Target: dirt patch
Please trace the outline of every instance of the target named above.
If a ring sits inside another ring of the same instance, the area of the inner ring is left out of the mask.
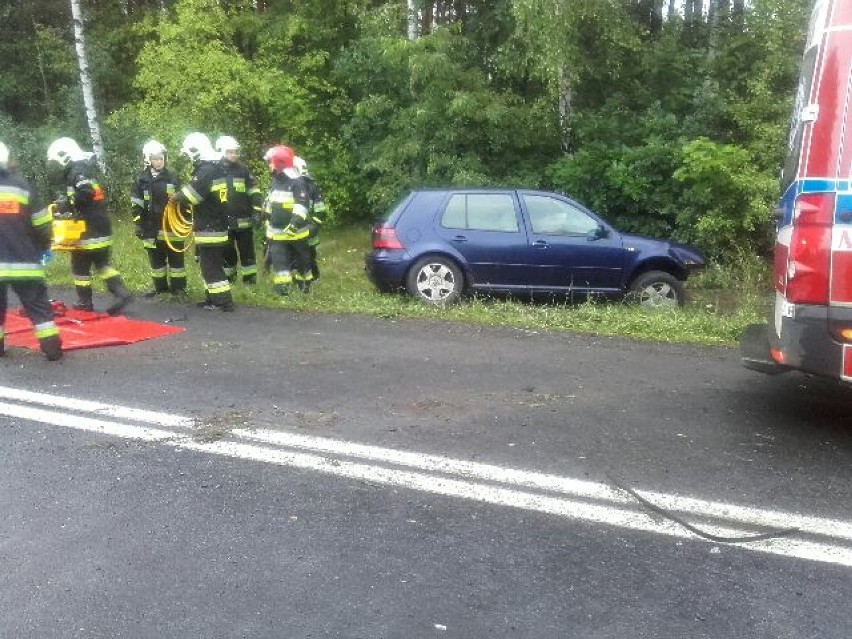
[[[193,440],[202,443],[207,443],[219,441],[230,434],[234,429],[247,428],[251,426],[253,417],[251,413],[232,412],[210,418],[204,421],[199,421],[194,428],[192,435]]]
[[[492,411],[498,406],[522,406],[526,408],[544,408],[564,401],[573,399],[575,395],[569,395],[545,392],[537,392],[532,386],[518,390],[510,390],[498,392],[482,393],[451,394],[445,393],[440,396],[427,396],[405,401],[400,398],[378,406],[386,411],[392,416],[408,416],[438,418],[458,417],[477,414],[487,411]]]
[[[301,428],[322,427],[333,425],[339,420],[339,415],[333,412],[329,413],[318,411],[295,412],[297,423],[297,427]]]

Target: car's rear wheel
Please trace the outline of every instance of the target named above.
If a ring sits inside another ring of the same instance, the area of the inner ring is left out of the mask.
[[[428,256],[417,261],[409,271],[406,282],[407,291],[414,297],[426,303],[435,304],[448,304],[456,302],[460,298],[463,288],[463,277],[460,269],[451,259],[438,256]]]
[[[661,271],[650,271],[640,275],[631,283],[629,297],[643,307],[658,309],[679,307],[685,304],[685,294],[683,283],[674,276],[669,273]]]

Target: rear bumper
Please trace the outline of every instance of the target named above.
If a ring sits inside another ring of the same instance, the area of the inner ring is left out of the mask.
[[[768,374],[779,374],[791,370],[787,367],[780,365],[771,357],[768,328],[766,324],[753,324],[746,327],[740,338],[740,352],[742,365],[749,369]]]
[[[835,326],[852,324],[852,309],[842,309],[805,305],[789,305],[780,298],[776,303],[776,314],[769,325],[750,325],[740,337],[741,360],[746,368],[772,374],[793,370],[834,378],[845,383],[852,383],[852,344],[836,341],[831,332]]]
[[[365,272],[369,280],[380,290],[389,290],[402,288],[411,261],[407,251],[375,251],[365,255]]]

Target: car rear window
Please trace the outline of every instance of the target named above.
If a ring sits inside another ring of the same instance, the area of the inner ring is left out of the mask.
[[[507,232],[518,232],[519,229],[514,200],[511,194],[503,193],[469,193],[467,194],[454,194],[449,198],[441,220],[442,226],[446,228],[472,230]]]
[[[383,214],[378,216],[377,222],[382,223],[390,223],[394,222],[396,218],[406,206],[408,202],[412,199],[415,193],[408,193],[401,198]]]

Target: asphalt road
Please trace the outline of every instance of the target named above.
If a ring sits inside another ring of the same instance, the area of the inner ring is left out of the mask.
[[[276,637],[530,637],[852,637],[852,539],[843,536],[851,519],[852,392],[802,375],[767,377],[741,369],[734,350],[679,346],[576,335],[240,308],[234,315],[153,302],[138,302],[129,315],[183,326],[181,334],[130,346],[71,352],[59,365],[17,349],[0,360],[0,386],[7,388],[0,423],[0,637]],[[758,514],[760,523],[740,528],[750,534],[780,530],[779,516],[808,517],[785,541],[728,544],[703,539],[620,493],[621,502],[602,494],[568,502],[559,490],[516,483],[517,471],[527,471],[534,481],[576,480],[617,493],[613,479],[660,499],[691,497],[719,512],[731,504]],[[41,403],[9,389],[155,411],[187,420],[160,437],[126,416]],[[300,454],[284,454],[270,442],[276,437],[301,438]],[[336,452],[310,450],[324,442],[343,447]],[[828,532],[807,532],[815,517]],[[809,539],[827,551],[813,554]]]

